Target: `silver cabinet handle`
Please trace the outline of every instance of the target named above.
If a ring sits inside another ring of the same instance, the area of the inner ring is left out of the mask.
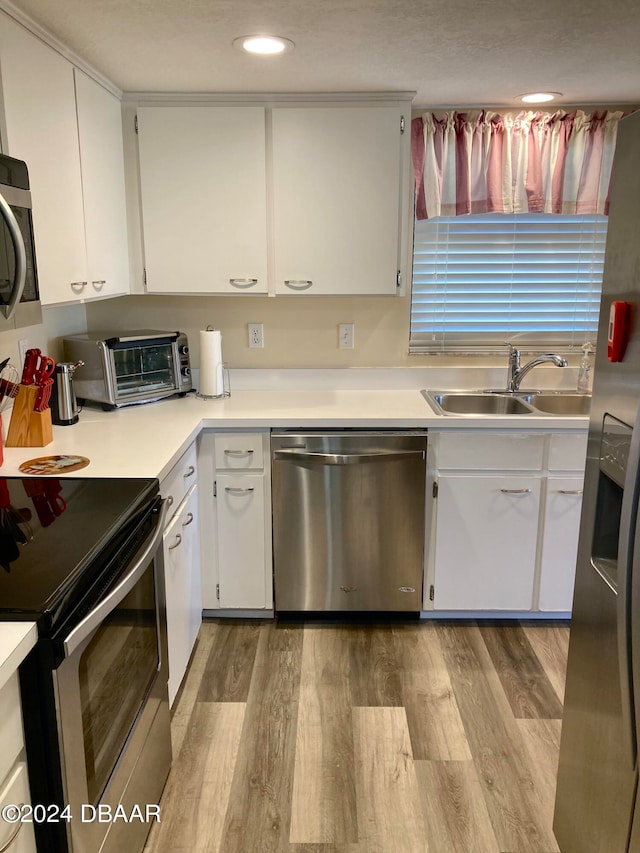
[[[169,507],[174,503],[174,499],[172,495],[169,495],[166,499],[166,503],[167,507]]]
[[[309,452],[303,452],[295,450],[282,449],[274,452],[272,457],[276,460],[287,461],[304,461],[308,463],[324,465],[347,465],[384,462],[391,462],[424,457],[424,451],[403,451],[377,452],[357,454],[333,454]]]
[[[13,831],[10,836],[7,840],[0,848],[0,853],[3,853],[9,849],[13,844],[18,835],[21,830],[23,825],[22,821],[18,821]],[[15,807],[21,811],[25,807],[26,803],[22,803]]]
[[[225,449],[224,452],[225,455],[236,457],[240,457],[253,454],[255,450],[249,449],[245,450],[241,450]]]
[[[191,476],[195,473],[195,467],[193,466],[189,466],[189,467],[185,473],[183,474],[183,478],[187,478]]]
[[[230,278],[229,283],[234,287],[241,289],[246,289],[255,286],[258,282],[258,278]]]
[[[583,494],[583,490],[582,489],[570,490],[559,489],[558,492],[559,494],[568,495],[574,495],[579,496]]]
[[[82,292],[89,282],[86,281],[74,281],[70,283],[72,290],[78,293]]]
[[[187,516],[187,520],[182,523],[183,528],[189,525],[193,522],[194,518],[194,517],[193,513],[189,512]]]
[[[509,494],[520,495],[529,494],[532,492],[532,488],[510,489],[501,488],[500,492],[504,494]]]
[[[232,494],[238,495],[242,495],[251,493],[254,491],[253,487],[242,488],[238,487],[225,487],[225,492]]]
[[[284,280],[284,284],[291,289],[299,291],[306,290],[313,286],[313,280]]]
[[[169,545],[168,548],[169,551],[173,550],[178,547],[181,543],[182,541],[182,537],[180,534],[176,534],[175,541],[173,545]]]
[[[22,297],[26,281],[26,250],[21,231],[11,206],[4,197],[0,194],[0,214],[5,223],[10,235],[14,250],[15,264],[14,282],[8,303],[2,307],[2,311],[7,319],[11,318],[17,305]]]
[[[106,283],[106,280],[95,280],[93,281],[92,282],[92,286],[97,290],[101,290]]]

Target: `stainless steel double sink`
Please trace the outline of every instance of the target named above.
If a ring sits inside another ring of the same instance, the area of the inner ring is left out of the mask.
[[[592,395],[561,391],[524,391],[512,392],[488,390],[484,391],[435,391],[426,389],[421,392],[426,400],[431,404],[435,411],[444,415],[465,415],[472,416],[513,415],[521,416],[534,415],[569,416],[589,416]]]

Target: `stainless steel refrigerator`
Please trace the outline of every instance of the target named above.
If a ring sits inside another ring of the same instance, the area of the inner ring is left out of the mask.
[[[581,522],[554,821],[554,830],[562,853],[640,853],[640,801],[638,795],[638,745],[640,741],[640,525],[637,518],[640,481],[640,112],[620,121],[613,171],[610,209]],[[612,302],[630,303],[630,335],[622,361],[609,361],[607,343]]]

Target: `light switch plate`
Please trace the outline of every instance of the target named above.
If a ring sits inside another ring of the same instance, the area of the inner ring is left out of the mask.
[[[342,349],[350,349],[354,348],[354,323],[341,323],[338,330],[339,348]]]

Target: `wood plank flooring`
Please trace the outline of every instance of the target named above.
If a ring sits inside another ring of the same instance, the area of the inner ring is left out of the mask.
[[[161,822],[153,827],[144,853],[521,853],[557,853],[552,821],[569,628],[567,623],[410,622],[381,625],[210,620],[202,625],[191,665],[172,715],[173,765],[161,804]]]

